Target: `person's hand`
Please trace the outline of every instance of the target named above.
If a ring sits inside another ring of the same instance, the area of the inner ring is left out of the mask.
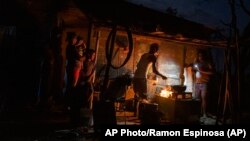
[[[199,68],[198,64],[194,64],[193,70],[194,69],[196,71],[200,71]]]
[[[168,78],[166,76],[162,76],[162,79],[165,80]]]

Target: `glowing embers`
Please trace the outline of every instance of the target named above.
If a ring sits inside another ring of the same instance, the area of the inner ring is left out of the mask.
[[[169,85],[165,87],[160,89],[159,91],[158,89],[158,94],[156,90],[156,93],[161,97],[175,99],[192,99],[192,92],[185,92],[186,86],[182,85],[184,86],[180,85]]]
[[[162,97],[169,98],[171,98],[172,97],[172,93],[174,92],[172,92],[170,87],[166,87],[166,89],[162,89],[159,95]]]

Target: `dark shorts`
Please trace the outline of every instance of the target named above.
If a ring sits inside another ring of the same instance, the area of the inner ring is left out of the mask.
[[[205,83],[196,83],[195,86],[195,99],[205,98],[207,93],[207,84]]]
[[[146,78],[134,78],[133,83],[133,88],[135,93],[137,97],[143,98],[147,98],[146,94],[147,92],[147,82]]]

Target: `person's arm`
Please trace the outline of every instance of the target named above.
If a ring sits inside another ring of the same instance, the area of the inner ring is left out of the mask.
[[[93,81],[94,76],[95,72],[95,67],[94,62],[93,62],[89,64],[88,67],[89,71],[87,76],[88,76],[87,82],[90,83],[94,82]]]
[[[211,75],[214,73],[210,71],[203,71],[199,70],[199,72],[204,74]]]
[[[157,75],[161,76],[162,78],[162,79],[166,80],[164,79],[167,79],[167,77],[161,74],[156,67],[156,57],[154,58],[152,58],[152,64],[153,62],[152,66],[153,72]]]
[[[197,65],[196,70],[203,74],[210,75],[214,74],[213,73],[212,71],[212,67],[209,63],[208,66],[208,70],[204,70],[200,69]]]
[[[93,81],[94,76],[95,72],[95,70],[93,70],[90,75],[87,81],[90,83],[94,82]]]

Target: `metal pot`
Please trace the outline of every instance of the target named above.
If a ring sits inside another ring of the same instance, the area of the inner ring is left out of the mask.
[[[184,85],[170,85],[166,86],[168,88],[166,89],[170,89],[173,93],[184,93],[186,89],[186,86]]]

